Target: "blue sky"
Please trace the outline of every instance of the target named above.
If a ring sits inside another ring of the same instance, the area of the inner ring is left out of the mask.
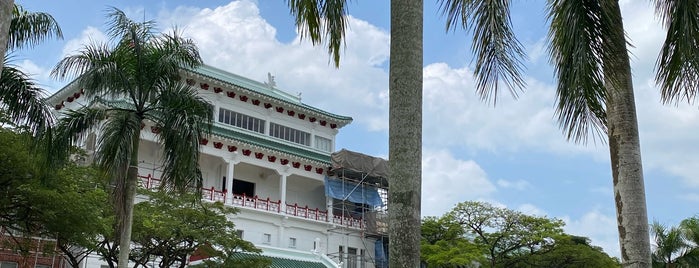
[[[608,149],[604,143],[576,145],[565,140],[554,119],[554,78],[546,53],[546,22],[543,1],[514,1],[512,18],[517,35],[529,54],[526,73],[527,89],[516,101],[506,94],[502,95],[496,107],[480,102],[475,94],[469,38],[461,30],[446,32],[435,2],[425,1],[424,68],[423,215],[441,215],[458,202],[468,200],[487,201],[528,213],[560,218],[566,221],[568,232],[589,237],[611,254],[619,256]],[[261,81],[265,80],[268,71],[275,75],[279,87],[292,93],[302,93],[304,102],[339,114],[353,116],[354,122],[340,131],[337,146],[378,156],[387,156],[389,1],[350,1],[351,22],[339,70],[331,67],[325,49],[299,40],[293,22],[283,1],[16,1],[28,10],[49,12],[57,19],[64,31],[65,39],[47,42],[37,48],[14,52],[14,64],[23,67],[52,93],[67,82],[52,80],[47,74],[58,60],[91,40],[104,40],[104,10],[109,6],[119,7],[133,18],[155,19],[163,31],[175,24],[197,42],[205,63]],[[664,106],[659,103],[658,90],[653,81],[653,65],[663,37],[662,29],[654,16],[650,1],[621,1],[627,33],[635,47],[631,49],[650,220],[673,225],[697,213],[699,182],[693,169],[699,165],[698,144],[694,134],[699,130],[699,114],[696,107],[684,104]]]

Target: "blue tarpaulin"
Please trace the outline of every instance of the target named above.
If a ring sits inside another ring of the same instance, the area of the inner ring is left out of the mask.
[[[375,243],[375,267],[378,268],[389,268],[388,263],[387,248],[388,244],[381,240],[376,240]]]
[[[354,183],[349,181],[344,180],[332,179],[326,176],[325,179],[325,195],[336,199],[345,200],[356,203],[361,203],[373,206],[383,206],[383,203],[379,195],[376,187],[366,186],[368,185]]]

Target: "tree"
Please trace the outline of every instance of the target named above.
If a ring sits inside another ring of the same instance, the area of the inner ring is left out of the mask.
[[[523,252],[532,252],[542,247],[550,246],[555,242],[555,238],[563,234],[562,228],[564,224],[561,220],[532,216],[504,208],[495,207],[488,203],[468,201],[459,204],[447,215],[464,228],[466,233],[472,237],[476,243],[484,246],[486,258],[490,267],[508,266],[513,259]]]
[[[188,257],[197,252],[205,253],[209,257],[215,257],[223,259],[229,254],[239,252],[260,253],[259,249],[255,248],[253,244],[240,238],[236,232],[235,225],[227,219],[227,215],[237,213],[236,209],[224,206],[221,202],[214,203],[202,202],[200,196],[191,193],[178,196],[172,196],[165,192],[144,190],[141,195],[148,197],[147,201],[136,204],[134,215],[133,239],[136,245],[131,253],[131,260],[146,267],[150,267],[149,261],[158,260],[158,267],[184,267],[188,262]]]
[[[2,60],[0,64],[0,101],[10,118],[18,124],[25,124],[36,134],[53,123],[53,115],[43,99],[43,90],[37,87],[24,72],[13,66],[8,66],[8,51],[27,47],[31,47],[52,36],[62,38],[62,32],[56,21],[50,14],[39,12],[27,12],[20,6],[14,5],[13,1],[2,0],[0,4],[0,45]]]
[[[429,217],[423,219],[422,232],[423,239],[422,252],[423,263],[428,267],[522,267],[620,267],[618,261],[604,253],[600,247],[592,246],[588,238],[565,234],[562,230],[563,222],[557,219],[533,216],[481,202],[462,202],[451,211],[439,218]]]
[[[390,187],[388,196],[389,206],[389,266],[394,267],[420,267],[420,223],[422,164],[422,82],[423,48],[422,44],[423,20],[423,0],[409,0],[405,1],[391,0],[391,32],[389,68],[389,162],[391,173],[389,180]],[[346,0],[321,1],[311,0],[286,0],[295,19],[302,37],[309,37],[314,45],[326,40],[329,53],[333,59],[336,67],[339,67],[340,49],[344,39],[347,20]]]
[[[421,233],[422,237],[421,244],[421,261],[428,267],[471,267],[481,263],[486,263],[485,254],[485,248],[481,245],[475,243],[467,237],[465,229],[450,217],[446,216],[441,218],[431,217],[425,217],[422,221]]]
[[[163,188],[184,193],[190,187],[201,187],[201,172],[198,165],[199,151],[199,141],[208,129],[212,119],[211,106],[196,94],[193,89],[180,80],[177,72],[182,68],[194,68],[202,63],[196,46],[191,40],[182,38],[176,30],[167,34],[154,34],[155,23],[151,21],[137,22],[131,20],[120,10],[113,8],[108,12],[108,32],[115,44],[88,44],[75,55],[67,56],[52,69],[52,76],[63,79],[69,76],[77,76],[75,84],[85,90],[85,96],[91,105],[65,112],[58,125],[57,140],[66,145],[76,142],[91,130],[98,127],[100,135],[96,153],[96,163],[108,173],[116,184],[113,195],[116,212],[119,252],[118,267],[127,267],[130,246],[134,200],[137,186],[138,160],[141,126],[149,121],[162,131],[156,135],[163,151]],[[102,97],[117,99],[124,98],[124,102],[106,100]]]
[[[578,268],[592,267],[605,268],[615,268],[620,267],[618,260],[609,256],[599,247],[591,245],[588,238],[564,234],[555,238],[554,243],[549,246],[527,254],[524,254],[508,264],[504,267],[555,267]]]
[[[30,252],[36,250],[37,237],[44,246],[49,240],[73,267],[78,267],[80,261],[97,247],[99,237],[109,226],[110,219],[106,219],[101,215],[106,206],[107,196],[102,178],[97,170],[91,167],[81,167],[71,163],[55,170],[41,165],[39,160],[41,151],[34,150],[31,145],[33,137],[28,133],[2,128],[0,132],[0,200],[0,229],[11,231],[5,233],[11,242],[9,247],[15,249],[23,256],[30,257]],[[50,253],[55,250],[53,246],[45,246],[44,252]]]
[[[654,247],[652,255],[653,263],[653,267],[663,268],[680,267],[696,267],[699,263],[699,240],[697,240],[699,231],[699,218],[693,217],[682,221],[679,226],[668,227],[656,221],[650,225],[651,233],[654,243]]]
[[[14,7],[14,0],[0,0],[0,56],[4,59],[7,52],[7,45],[9,41],[10,37],[10,26],[12,19],[12,11]],[[0,71],[4,66],[4,61],[0,63]],[[3,76],[0,74],[0,78]]]
[[[68,164],[53,174],[50,179],[25,185],[18,194],[32,202],[32,207],[39,212],[38,223],[41,227],[40,236],[48,238],[55,239],[56,247],[72,267],[80,267],[81,261],[99,247],[101,234],[113,231],[112,226],[113,218],[106,216],[104,212],[108,209],[108,202],[107,184],[101,172],[93,167]]]
[[[648,236],[647,213],[638,130],[630,66],[618,0],[581,1],[573,0],[548,0],[548,17],[551,23],[549,31],[549,52],[558,81],[556,114],[560,125],[568,139],[577,142],[586,142],[590,133],[594,135],[606,134],[609,147],[621,253],[624,266],[633,267],[650,267],[650,245]],[[474,49],[478,59],[475,71],[478,90],[486,99],[498,91],[498,84],[502,79],[511,91],[523,87],[520,63],[524,53],[521,46],[514,36],[509,18],[509,1],[440,0],[443,12],[447,17],[448,28],[458,26],[474,30]],[[665,10],[675,6],[675,1],[656,1],[656,10]],[[687,47],[696,49],[696,43],[686,42]],[[682,24],[691,29],[695,24]],[[685,76],[686,81],[697,76]]]

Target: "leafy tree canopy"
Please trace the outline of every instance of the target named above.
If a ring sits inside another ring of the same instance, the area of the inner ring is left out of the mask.
[[[441,217],[425,217],[422,222],[421,261],[429,267],[573,267],[619,267],[618,260],[610,257],[599,247],[592,246],[587,238],[565,234],[562,229],[564,224],[561,220],[529,215],[505,208],[496,207],[486,202],[461,202],[450,212]]]
[[[224,263],[229,255],[237,252],[260,253],[259,249],[255,248],[252,243],[242,240],[236,233],[235,225],[226,216],[238,212],[234,208],[226,207],[220,202],[213,203],[203,202],[197,194],[187,193],[180,195],[173,195],[169,193],[157,191],[142,191],[142,195],[148,197],[147,201],[136,204],[134,214],[133,240],[136,246],[132,251],[131,260],[144,266],[154,260],[158,263],[159,267],[184,267],[188,260],[189,255],[198,254],[210,257],[214,257]],[[260,257],[251,259],[250,265],[258,263],[265,264],[264,260]]]

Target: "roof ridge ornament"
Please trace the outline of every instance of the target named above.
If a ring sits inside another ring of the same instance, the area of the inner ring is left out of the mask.
[[[268,79],[265,83],[264,81],[264,85],[265,85],[272,90],[274,90],[276,87],[275,76],[274,76],[269,72],[268,71],[267,78]]]

